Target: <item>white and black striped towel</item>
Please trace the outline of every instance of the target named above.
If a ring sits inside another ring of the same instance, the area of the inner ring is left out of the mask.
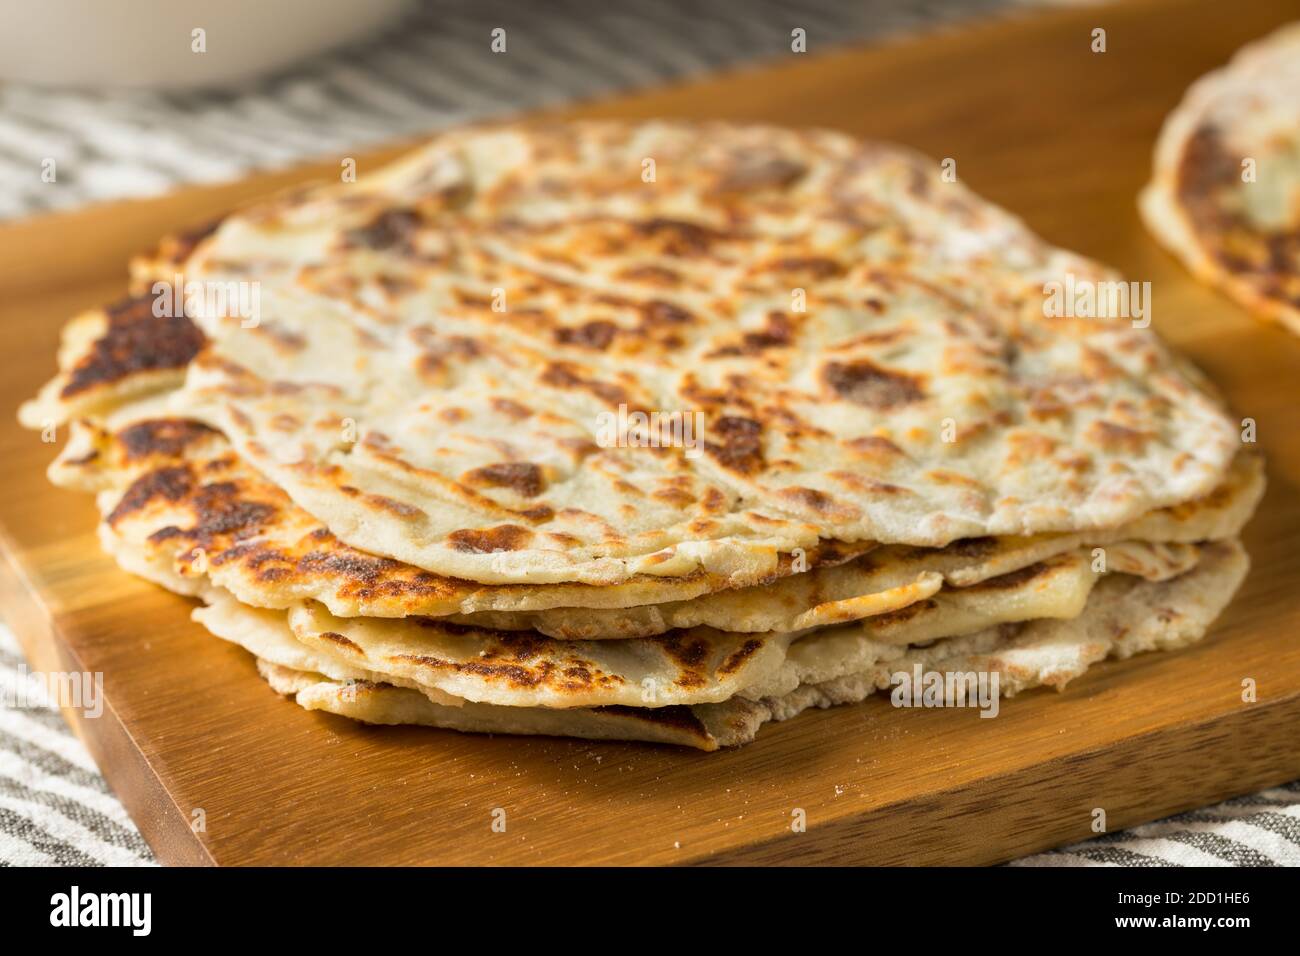
[[[756,0],[658,0],[633,6],[596,0],[554,0],[545,4],[491,0],[426,3],[396,29],[360,47],[326,57],[237,93],[95,94],[0,86],[0,219],[109,199],[160,193],[182,182],[229,180],[255,168],[283,165],[474,119],[655,82],[788,52],[791,28],[805,28],[810,50],[932,25],[1036,0]],[[152,854],[80,744],[52,709],[0,706],[0,865],[150,864]],[[1300,783],[1019,861],[1017,865],[1300,865]],[[0,702],[22,698],[14,689],[27,672],[14,637],[0,626]],[[487,38],[496,25],[509,29],[511,54],[487,61]],[[40,166],[46,157],[57,161],[57,183],[42,182]]]

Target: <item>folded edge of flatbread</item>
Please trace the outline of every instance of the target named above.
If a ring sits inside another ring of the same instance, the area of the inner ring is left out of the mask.
[[[925,671],[999,674],[1000,693],[1007,697],[1040,685],[1061,688],[1106,657],[1122,659],[1144,652],[1182,648],[1200,639],[1243,581],[1250,563],[1238,541],[1207,544],[1195,569],[1163,582],[1125,576],[1108,577],[1095,589],[1084,612],[1074,619],[1037,621],[998,628],[921,647],[874,646],[857,638],[855,654],[834,645],[844,637],[833,629],[796,643],[778,678],[721,703],[655,708],[615,707],[557,709],[466,703],[458,707],[437,703],[418,690],[365,679],[334,679],[308,666],[310,658],[284,658],[280,645],[297,654],[292,637],[282,627],[279,640],[236,641],[259,658],[259,670],[275,689],[308,710],[320,710],[372,724],[414,724],[472,732],[530,734],[672,743],[709,751],[750,742],[764,723],[790,719],[805,710],[860,701],[893,685],[893,675],[920,667]]]

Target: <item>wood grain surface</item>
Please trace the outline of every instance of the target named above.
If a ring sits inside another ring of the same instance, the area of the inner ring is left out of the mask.
[[[0,227],[0,323],[4,347],[0,544],[3,611],[37,668],[102,672],[108,707],[100,719],[69,718],[163,862],[188,864],[989,863],[1091,836],[1092,809],[1104,808],[1112,830],[1300,776],[1300,437],[1296,435],[1300,342],[1193,283],[1141,228],[1134,206],[1160,122],[1189,82],[1300,9],[1292,3],[1143,2],[1031,14],[881,47],[795,57],[755,69],[565,111],[569,116],[712,117],[831,127],[902,142],[957,162],[961,180],[1017,213],[1050,240],[1104,260],[1153,285],[1154,325],[1210,373],[1241,415],[1254,417],[1269,461],[1270,490],[1245,539],[1255,569],[1230,609],[1204,642],[1185,652],[1101,665],[1060,694],[1040,690],[1006,702],[995,721],[964,710],[894,710],[884,697],[767,727],[749,748],[710,755],[652,746],[466,735],[414,728],[370,728],[303,710],[273,695],[257,677],[251,658],[188,622],[191,603],[119,572],[97,547],[90,499],[49,487],[42,473],[56,449],[13,424],[13,409],[52,372],[58,326],[76,311],[109,299],[125,286],[125,259],[165,233],[292,182],[338,172],[338,156],[312,168]],[[1108,52],[1090,53],[1090,30],[1108,30]],[[1241,682],[1256,679],[1259,701],[1242,703]],[[396,151],[360,156],[360,175]],[[790,830],[794,810],[806,811],[807,832]],[[506,832],[490,828],[497,807],[506,810]]]

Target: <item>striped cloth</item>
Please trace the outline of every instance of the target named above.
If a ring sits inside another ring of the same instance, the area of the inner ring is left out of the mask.
[[[764,58],[790,55],[792,29],[803,28],[809,54],[848,42],[940,24],[1034,0],[774,0],[659,0],[628,5],[596,0],[551,0],[545,3],[447,0],[417,6],[406,20],[383,35],[237,93],[73,92],[0,85],[0,219],[109,199],[156,195],[184,182],[234,180],[252,169],[284,166],[469,121],[668,80]],[[506,29],[507,54],[490,51],[491,30]],[[45,183],[40,174],[47,159],[55,160],[56,182]]]
[[[1102,836],[1071,846],[1013,861],[1014,866],[1064,866],[1087,865],[1126,866],[1300,866],[1300,780],[1284,786],[1226,801],[1216,806],[1180,814],[1161,821]]]
[[[632,6],[597,0],[556,0],[543,4],[489,0],[425,3],[393,31],[345,52],[329,55],[237,93],[78,93],[0,85],[0,219],[110,199],[158,194],[184,182],[226,181],[254,169],[286,165],[475,119],[667,80],[760,58],[789,55],[790,30],[804,28],[810,53],[851,42],[986,14],[1036,0],[790,0],[661,0]],[[27,674],[14,637],[0,625],[0,865],[152,864],[152,854],[82,746],[53,709],[32,705],[9,707]],[[1015,865],[1300,865],[1300,783],[1017,861]],[[487,37],[498,25],[507,28],[509,54],[491,55]],[[42,162],[56,161],[57,182],[41,181]]]
[[[113,796],[82,743],[70,732],[57,709],[44,703],[32,690],[29,670],[12,632],[0,624],[0,865],[146,865],[154,862],[150,850],[119,801]]]

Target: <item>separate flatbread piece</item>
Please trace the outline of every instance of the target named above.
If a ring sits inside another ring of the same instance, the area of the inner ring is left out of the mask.
[[[221,433],[194,420],[160,417],[137,418],[123,413],[115,431],[89,419],[74,420],[66,445],[50,469],[49,476],[56,485],[97,492],[102,515],[101,540],[112,555],[131,550],[134,563],[154,567],[153,580],[172,576],[207,577],[255,607],[285,607],[306,597],[319,600],[340,615],[405,616],[578,607],[614,608],[695,599],[724,589],[767,584],[796,573],[841,563],[870,550],[871,545],[849,545],[827,540],[799,555],[752,552],[755,562],[724,575],[704,571],[673,578],[641,574],[615,585],[600,587],[582,584],[488,585],[443,576],[345,546],[321,523],[241,460]]]
[[[529,734],[674,743],[709,751],[750,742],[764,722],[789,719],[810,708],[857,702],[896,683],[894,675],[916,671],[966,674],[997,673],[1000,692],[1007,697],[1039,685],[1061,688],[1106,657],[1123,658],[1154,650],[1174,650],[1198,641],[1244,579],[1249,563],[1238,543],[1207,545],[1195,570],[1163,583],[1123,577],[1108,577],[1095,591],[1084,613],[1073,620],[1035,622],[1011,629],[997,628],[966,637],[937,642],[926,648],[903,648],[825,632],[795,644],[789,660],[768,684],[751,687],[745,696],[720,703],[656,708],[621,707],[564,709],[500,707],[488,704],[438,705],[420,692],[366,680],[345,683],[314,672],[281,628],[243,646],[259,657],[259,670],[277,692],[291,696],[304,708],[329,712],[372,724],[416,724],[474,732]]]
[[[1152,181],[1142,193],[1139,206],[1149,230],[1200,279],[1220,288],[1250,310],[1279,322],[1300,335],[1300,24],[1292,24],[1240,50],[1226,66],[1199,79],[1167,119],[1157,143]]]
[[[777,571],[718,580],[705,574],[667,579],[648,575],[605,588],[582,585],[489,586],[446,578],[346,547],[277,488],[246,467],[219,433],[190,420],[145,418],[111,432],[88,421],[75,422],[69,442],[50,470],[56,484],[100,490],[101,536],[106,550],[169,587],[195,593],[174,577],[206,578],[252,606],[285,608],[303,599],[315,599],[337,616],[450,616],[459,623],[498,629],[535,629],[549,636],[577,640],[647,637],[674,629],[704,626],[733,631],[800,631],[895,611],[932,597],[946,582],[968,586],[1086,548],[1133,540],[1176,543],[1235,537],[1254,508],[1264,483],[1258,456],[1240,455],[1222,486],[1200,501],[1153,512],[1110,532],[963,541],[943,550],[888,546],[850,560],[855,549],[826,542],[797,566],[790,555],[777,556]],[[811,567],[790,577],[795,567]]]
[[[109,307],[84,313],[67,322],[62,332],[58,358],[59,373],[43,387],[37,397],[19,407],[19,422],[28,428],[39,429],[60,425],[80,416],[98,415],[149,395],[174,389],[184,382],[186,367],[206,341],[198,328],[185,317],[159,317],[154,314],[155,297],[151,294],[127,298]]]
[[[636,575],[730,574],[762,555],[813,547],[819,538],[942,546],[964,537],[1102,529],[1211,491],[1240,445],[1232,421],[1189,379],[1155,336],[1125,320],[1045,317],[1043,283],[1057,278],[1112,278],[1096,265],[1043,244],[1015,219],[940,176],[938,164],[898,148],[862,143],[832,132],[647,122],[450,132],[396,165],[353,184],[310,190],[229,217],[179,264],[191,282],[258,282],[261,320],[206,312],[193,317],[210,341],[193,363],[174,410],[222,429],[245,459],[351,546],[449,576],[491,583],[618,583]],[[640,413],[686,416],[647,434],[617,424]]]
[[[656,637],[613,641],[561,641],[526,631],[493,631],[464,627],[433,619],[336,618],[313,602],[305,602],[287,612],[288,628],[299,642],[352,668],[475,702],[515,707],[663,706],[721,702],[776,678],[797,646],[843,643],[903,647],[910,636],[925,640],[986,631],[998,624],[1077,617],[1101,581],[1133,575],[1096,575],[1082,562],[1060,560],[1062,565],[994,589],[953,593],[950,600],[924,605],[902,622],[888,620],[877,630],[872,619],[806,633],[747,634],[704,628],[674,631]],[[194,615],[215,633],[224,636],[225,622],[255,613],[216,588],[202,595],[208,606]],[[1158,554],[1133,565],[1159,579],[1195,566],[1207,546],[1185,546],[1187,553],[1162,563]],[[1141,551],[1168,546],[1133,545]]]

